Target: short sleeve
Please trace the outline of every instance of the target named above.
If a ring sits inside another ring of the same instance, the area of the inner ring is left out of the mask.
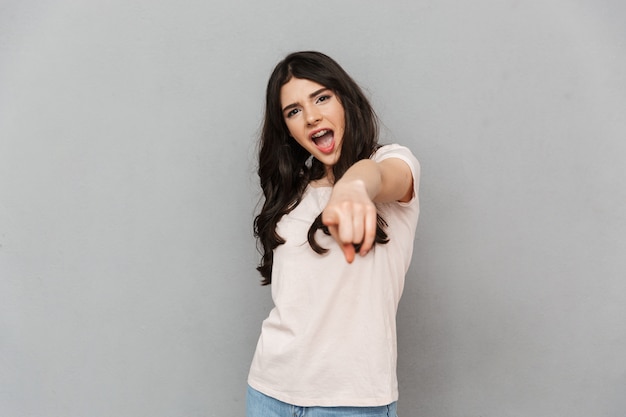
[[[419,187],[421,168],[418,160],[414,155],[409,148],[398,144],[388,144],[390,145],[385,145],[380,148],[373,154],[371,159],[377,162],[380,162],[386,159],[393,158],[397,158],[403,160],[409,167],[412,173],[413,179],[413,197],[410,202],[402,203],[397,203],[403,205],[409,205],[418,204]]]

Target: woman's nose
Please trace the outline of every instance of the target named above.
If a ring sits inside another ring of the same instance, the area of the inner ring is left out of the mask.
[[[319,122],[322,118],[320,112],[316,109],[312,109],[307,112],[307,117],[306,117],[308,125],[313,125]]]

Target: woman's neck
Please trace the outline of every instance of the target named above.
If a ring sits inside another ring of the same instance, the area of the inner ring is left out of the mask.
[[[312,187],[316,188],[327,187],[332,187],[333,183],[330,181],[328,175],[324,177],[316,180],[314,180],[309,183]]]

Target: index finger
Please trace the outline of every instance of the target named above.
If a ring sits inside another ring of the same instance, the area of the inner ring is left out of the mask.
[[[338,233],[338,227],[333,225],[327,227],[331,235],[340,247],[343,253],[345,258],[348,263],[353,263],[356,253],[354,245],[350,242],[346,243],[341,242]]]

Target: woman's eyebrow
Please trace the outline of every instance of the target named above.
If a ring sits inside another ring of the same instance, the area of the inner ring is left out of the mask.
[[[311,98],[311,99],[323,92],[327,90],[329,90],[329,88],[324,87],[322,88],[317,90],[310,94],[309,93],[309,98]],[[292,108],[297,107],[297,103],[293,103],[284,107],[282,110],[284,112]]]

